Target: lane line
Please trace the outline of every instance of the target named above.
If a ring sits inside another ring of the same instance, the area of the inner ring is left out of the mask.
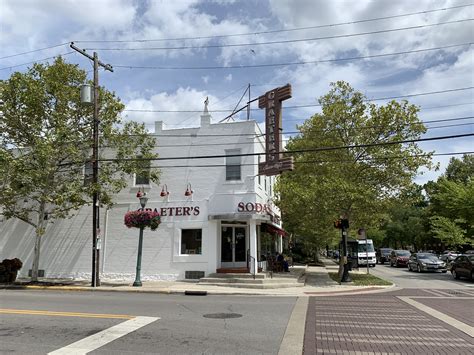
[[[470,336],[474,338],[474,327],[472,327],[467,324],[447,315],[421,303],[414,300],[409,297],[405,296],[397,296],[397,298],[434,317],[456,328]]]
[[[130,333],[139,329],[159,319],[158,317],[149,317],[139,316],[116,325],[97,333],[73,343],[67,346],[49,353],[47,354],[58,355],[68,355],[73,354],[77,355],[86,354]]]
[[[303,353],[304,335],[305,333],[306,317],[309,300],[309,297],[298,297],[295,305],[289,320],[288,324],[279,349],[278,355],[294,355]]]
[[[33,310],[9,309],[0,309],[0,314],[8,314],[31,315],[35,315],[54,316],[75,317],[94,318],[117,319],[132,319],[136,317],[130,315],[112,314],[100,314],[90,313],[68,312],[49,311]]]

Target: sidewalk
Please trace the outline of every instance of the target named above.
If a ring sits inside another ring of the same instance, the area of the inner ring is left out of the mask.
[[[71,291],[114,292],[136,292],[170,294],[209,295],[256,295],[279,296],[309,296],[347,294],[375,292],[387,290],[387,286],[364,286],[340,285],[329,277],[328,272],[337,272],[338,266],[332,259],[320,258],[326,267],[308,266],[305,271],[306,281],[304,287],[294,287],[271,289],[240,288],[200,284],[195,281],[143,281],[143,286],[139,287],[133,287],[131,283],[120,281],[115,281],[103,280],[100,287],[92,288],[89,280],[40,279],[40,284],[36,285],[28,285],[28,279],[19,279],[15,284],[9,285],[1,285],[0,288],[7,289],[31,289],[42,290],[40,289]]]

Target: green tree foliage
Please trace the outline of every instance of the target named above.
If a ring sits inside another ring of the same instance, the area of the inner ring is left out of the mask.
[[[474,179],[474,155],[464,155],[461,159],[451,158],[450,162],[446,170],[445,174],[444,174],[447,180],[459,182],[466,183],[470,180]]]
[[[322,246],[340,236],[333,226],[333,221],[341,215],[348,217],[352,228],[378,228],[385,216],[392,200],[409,187],[418,169],[423,166],[431,167],[431,156],[419,154],[423,152],[416,143],[390,144],[399,141],[417,139],[427,130],[417,116],[418,108],[405,101],[399,102],[393,101],[381,106],[368,102],[362,93],[356,91],[345,82],[333,83],[328,94],[319,99],[323,112],[314,115],[299,127],[300,134],[289,141],[286,150],[295,152],[295,170],[281,175],[277,187],[280,197],[278,203],[283,213],[287,229],[299,235],[306,236]],[[351,147],[343,149],[325,149],[330,147]]]
[[[36,236],[33,268],[33,280],[37,279],[41,236],[46,232],[46,223],[70,216],[80,207],[91,203],[91,195],[98,191],[101,204],[112,204],[112,195],[125,187],[130,174],[142,171],[148,161],[132,160],[122,160],[126,158],[154,158],[153,149],[156,141],[146,133],[144,125],[132,122],[123,123],[119,115],[124,106],[113,92],[99,88],[100,156],[111,159],[100,163],[99,184],[84,183],[84,167],[86,162],[90,162],[92,150],[92,107],[86,107],[80,103],[80,85],[86,83],[86,72],[58,57],[52,65],[36,64],[25,73],[16,72],[7,80],[0,82],[0,91],[3,104],[1,109],[0,132],[0,206],[3,215],[7,218],[17,218],[31,225],[36,230]],[[159,171],[151,170],[150,175],[151,181],[159,181]]]
[[[455,248],[464,244],[473,245],[474,225],[474,161],[473,156],[466,155],[461,159],[452,158],[448,166],[444,175],[439,178],[436,182],[431,182],[425,186],[430,200],[430,213],[431,231],[435,237],[442,241],[447,246]]]

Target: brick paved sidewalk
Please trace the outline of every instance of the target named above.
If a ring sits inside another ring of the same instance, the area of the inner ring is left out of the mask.
[[[323,297],[311,297],[308,306],[304,344],[304,354],[418,354],[473,354],[474,346],[474,339],[466,333],[455,327],[440,320],[421,310],[416,308],[397,297],[397,291],[390,294],[376,294],[353,296]],[[413,296],[416,300],[428,303],[432,306],[446,306],[446,299],[433,300],[414,297],[434,295],[427,292],[423,293],[419,289]],[[462,305],[456,295],[452,295],[457,314],[461,306],[468,312],[474,298],[465,297]],[[410,295],[406,289],[399,294]]]

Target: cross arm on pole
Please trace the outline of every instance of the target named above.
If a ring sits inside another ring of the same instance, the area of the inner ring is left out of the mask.
[[[94,57],[89,54],[83,49],[81,49],[74,45],[74,42],[71,42],[70,45],[71,48],[77,51],[85,56],[91,60],[94,60]],[[113,72],[113,67],[109,64],[105,64],[100,61],[98,61],[98,65],[111,72]]]

